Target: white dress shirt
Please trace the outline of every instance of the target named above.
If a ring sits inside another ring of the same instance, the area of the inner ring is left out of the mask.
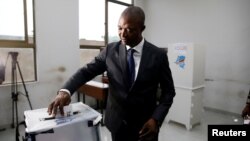
[[[135,50],[135,51],[133,55],[135,63],[135,80],[136,80],[138,73],[141,60],[143,46],[144,44],[144,40],[145,42],[144,37],[139,44],[132,48]],[[127,45],[126,44],[126,48],[128,51],[131,47]]]

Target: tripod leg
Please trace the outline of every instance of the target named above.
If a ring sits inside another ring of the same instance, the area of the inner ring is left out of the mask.
[[[12,69],[11,74],[12,72],[11,79],[11,90],[12,106],[12,122],[11,127],[14,128],[15,128],[15,109],[16,93],[17,88],[16,79],[16,70],[15,63],[16,62],[12,61]]]
[[[14,111],[15,109],[14,106],[15,108],[14,101],[15,100],[12,100],[12,121],[11,128],[12,128],[16,127],[14,125],[15,120],[14,122],[14,115],[15,117],[14,113],[15,115]],[[13,94],[12,93],[12,95],[13,95]]]
[[[27,91],[25,83],[23,78],[19,64],[19,63],[17,60],[16,62],[19,72],[20,76],[25,92],[25,94],[28,100],[29,104],[29,105],[32,111],[32,107],[31,102],[29,98],[28,91]]]
[[[17,101],[15,101],[16,114],[16,126],[17,128],[19,123],[18,118],[18,114]]]
[[[16,92],[17,82],[16,80],[13,84],[12,89],[13,93],[12,91],[12,123],[11,127],[14,128],[15,128],[15,117],[16,119],[16,126],[18,123],[18,106],[17,108],[18,93]]]

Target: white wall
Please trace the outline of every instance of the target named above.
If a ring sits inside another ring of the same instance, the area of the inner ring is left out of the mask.
[[[146,14],[146,29],[144,34],[147,40],[161,47],[166,47],[168,43],[193,42],[206,46],[206,54],[205,75],[206,79],[204,97],[203,103],[205,107],[211,108],[234,113],[240,113],[246,101],[246,98],[250,88],[250,64],[248,60],[250,60],[250,39],[249,41],[250,33],[250,1],[248,0],[152,0],[136,0],[136,5],[142,6]]]
[[[80,62],[79,51],[78,28],[78,0],[35,0],[36,31],[37,51],[37,66],[38,82],[30,84],[26,84],[29,94],[33,108],[43,108],[48,106],[55,96],[57,91],[60,87],[76,70],[79,66]],[[8,125],[12,123],[11,116],[12,118],[12,101],[10,91],[11,91],[9,86],[0,87],[1,94],[0,95],[0,126],[4,126]],[[25,96],[19,95],[19,99],[17,103],[18,104],[19,120],[23,120],[23,110],[29,110],[28,102]],[[20,91],[25,92],[21,88],[23,88],[20,86]]]

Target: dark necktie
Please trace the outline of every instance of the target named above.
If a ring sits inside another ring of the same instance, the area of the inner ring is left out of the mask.
[[[131,87],[133,83],[135,78],[135,64],[133,55],[135,51],[135,50],[131,48],[131,49],[128,50],[127,57],[128,67],[129,81]]]

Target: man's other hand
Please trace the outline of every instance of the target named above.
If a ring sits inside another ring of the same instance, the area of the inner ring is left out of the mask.
[[[148,141],[146,140],[151,140],[157,136],[159,131],[159,128],[156,120],[152,118],[148,120],[144,125],[139,133],[139,140],[143,140]]]
[[[246,116],[250,116],[250,104],[246,104],[242,111],[242,114],[241,114],[244,119]]]

